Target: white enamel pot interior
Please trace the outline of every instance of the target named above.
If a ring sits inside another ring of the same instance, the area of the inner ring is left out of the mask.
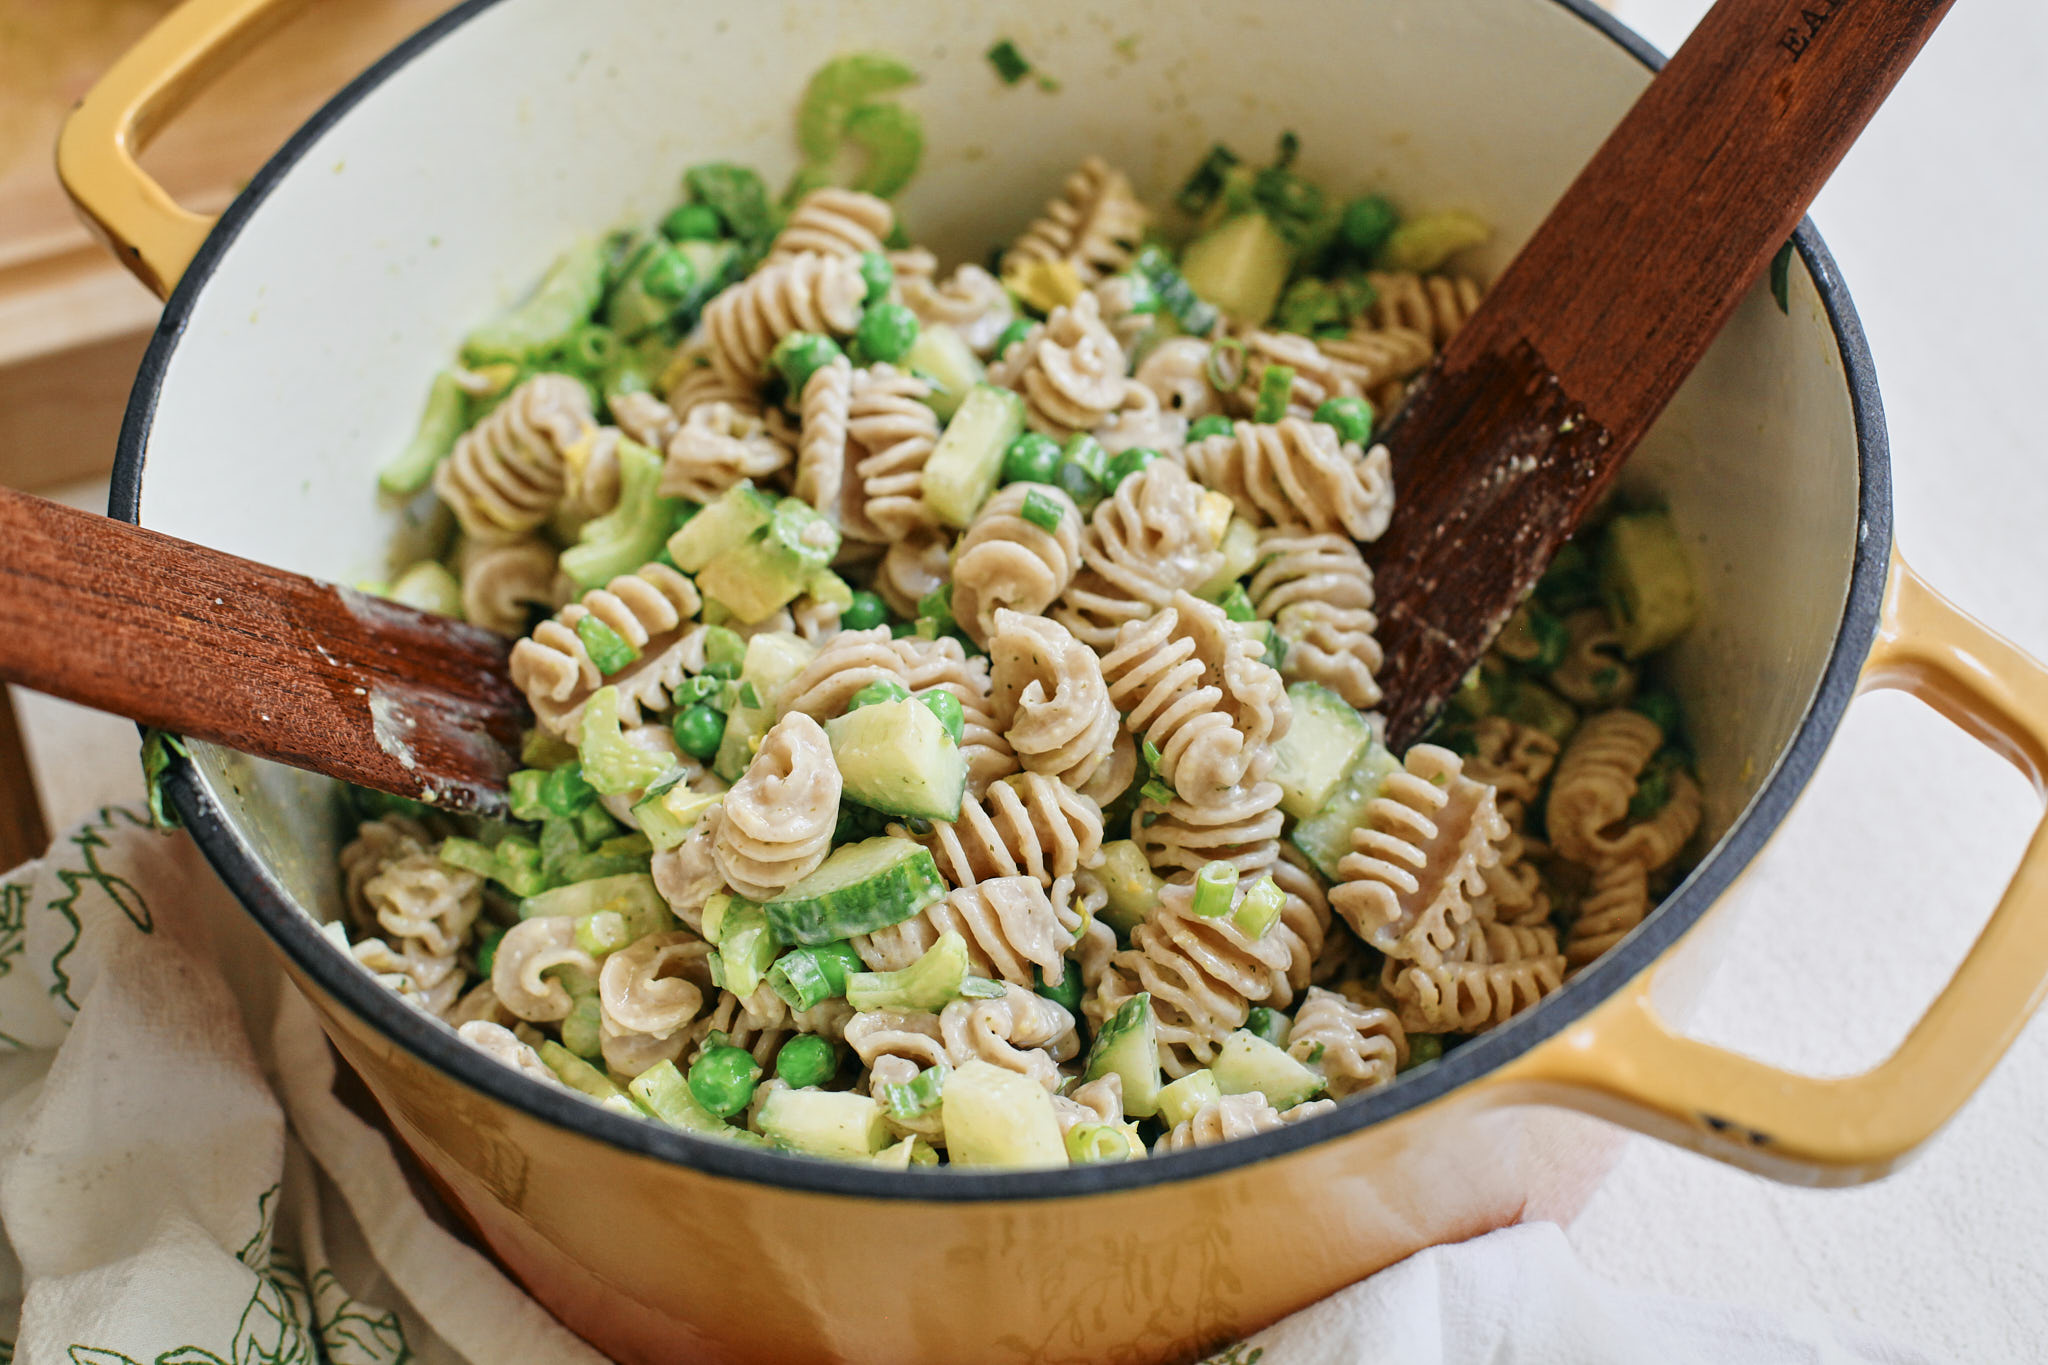
[[[390,56],[306,127],[233,207],[184,278],[137,385],[111,511],[177,536],[343,583],[382,576],[432,519],[377,498],[373,472],[408,437],[431,377],[469,327],[521,293],[569,240],[654,216],[673,202],[684,165],[714,158],[754,164],[778,185],[794,167],[793,109],[809,72],[842,52],[881,48],[911,60],[925,79],[902,99],[923,114],[930,145],[900,208],[914,235],[950,260],[975,260],[1028,221],[1081,156],[1102,153],[1159,203],[1213,141],[1263,156],[1285,129],[1300,134],[1303,170],[1340,190],[1382,188],[1410,209],[1470,208],[1498,229],[1467,265],[1496,273],[1647,81],[1654,54],[1580,0],[1377,0],[1256,8],[1215,0],[1099,7],[1061,0],[978,6],[812,0],[770,6],[637,0],[475,0]],[[1282,1133],[1165,1160],[1051,1173],[928,1178],[781,1159],[710,1144],[604,1113],[470,1054],[445,1026],[410,1012],[312,930],[339,911],[334,856],[345,825],[325,782],[203,746],[173,784],[183,812],[218,867],[306,977],[405,1051],[487,1099],[618,1146],[742,1181],[908,1202],[1056,1197],[1201,1176],[1332,1140],[1450,1094],[1564,1027],[1670,947],[1743,869],[1797,794],[1838,722],[1873,632],[1890,533],[1884,442],[1870,365],[1848,301],[1816,234],[1803,230],[1786,313],[1759,287],[1637,454],[1628,478],[1666,494],[1705,585],[1705,616],[1676,652],[1674,683],[1693,725],[1713,850],[1644,928],[1555,999],[1373,1097]],[[1000,85],[981,53],[1006,36],[1062,86]]]

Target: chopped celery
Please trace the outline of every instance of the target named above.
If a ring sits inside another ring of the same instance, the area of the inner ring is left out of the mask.
[[[449,453],[467,425],[468,397],[454,372],[445,370],[435,376],[417,426],[406,448],[379,472],[378,484],[385,493],[405,497],[425,488],[438,464]]]
[[[742,998],[751,995],[762,983],[776,959],[780,940],[761,906],[735,898],[729,903],[720,919],[715,940],[718,952],[709,965],[716,984]]]
[[[944,1062],[922,1069],[912,1081],[889,1085],[884,1088],[884,1100],[891,1115],[900,1120],[916,1119],[929,1113],[940,1105],[945,1084],[951,1069]]]
[[[726,1123],[708,1110],[696,1099],[683,1075],[671,1061],[663,1060],[629,1083],[628,1090],[654,1117],[671,1127],[703,1136],[711,1136],[759,1147],[769,1147],[775,1144],[762,1136]]]
[[[1037,1168],[1067,1165],[1068,1157],[1049,1094],[1036,1080],[978,1059],[958,1067],[946,1082],[941,1103],[942,1121],[949,1158],[957,1166]]]
[[[666,784],[651,788],[632,809],[633,818],[656,851],[665,851],[679,846],[709,808],[721,800],[721,794],[695,792],[678,776]]]
[[[574,746],[565,739],[543,728],[536,727],[523,733],[520,754],[521,760],[527,767],[552,769],[575,760],[576,754]]]
[[[673,760],[634,743],[623,734],[619,712],[619,693],[615,685],[599,689],[586,701],[580,725],[579,754],[584,779],[600,794],[613,795],[644,789],[668,775]]]
[[[600,617],[592,614],[581,617],[576,623],[575,632],[595,668],[602,675],[617,673],[639,660],[640,651]]]
[[[560,568],[584,592],[602,586],[614,577],[630,573],[657,556],[674,522],[679,500],[657,495],[663,464],[663,456],[623,436],[617,441],[620,487],[619,499],[613,510],[584,524],[574,545],[560,555]]]
[[[948,931],[910,966],[891,972],[863,972],[848,974],[847,999],[857,1012],[884,1009],[936,1011],[960,996],[970,968],[965,939],[956,931]]]
[[[559,345],[576,326],[588,320],[601,298],[605,284],[606,252],[602,241],[593,239],[577,244],[555,261],[533,294],[514,308],[473,331],[463,343],[463,361],[472,366],[495,362],[525,364]]]
[[[791,1089],[779,1089],[770,1093],[762,1103],[756,1119],[763,1134],[786,1148],[815,1156],[846,1160],[867,1160],[887,1146],[889,1134],[882,1106],[870,1096],[855,1092]]]
[[[464,838],[445,839],[436,853],[439,860],[497,882],[515,895],[528,896],[541,892],[548,884],[542,865],[540,849],[531,840],[509,835],[492,847]]]
[[[541,820],[550,813],[540,800],[540,790],[548,775],[541,770],[526,769],[513,772],[507,782],[509,810],[515,819],[531,821]]]
[[[774,499],[744,480],[725,491],[718,500],[707,505],[672,534],[667,543],[668,553],[680,571],[693,574],[702,571],[713,558],[746,542],[772,519],[776,504]]]
[[[649,1111],[616,1084],[602,1071],[553,1040],[543,1040],[538,1050],[540,1057],[566,1086],[598,1102],[602,1107],[628,1116],[649,1117]]]
[[[1439,270],[1457,253],[1486,242],[1492,235],[1490,227],[1475,215],[1459,210],[1450,210],[1409,219],[1392,230],[1380,254],[1380,261],[1386,269],[1425,273]]]
[[[649,874],[633,873],[581,881],[525,897],[518,908],[521,918],[565,917],[581,920],[600,914],[617,915],[628,942],[675,927],[673,917]]]

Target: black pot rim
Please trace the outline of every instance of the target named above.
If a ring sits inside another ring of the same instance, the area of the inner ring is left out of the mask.
[[[1807,219],[1795,234],[1796,251],[1819,291],[1838,343],[1859,443],[1859,535],[1843,615],[1820,685],[1775,769],[1720,844],[1633,934],[1580,974],[1568,989],[1379,1092],[1347,1102],[1316,1118],[1220,1146],[1124,1163],[1035,1172],[890,1171],[759,1151],[622,1116],[511,1070],[460,1040],[450,1028],[414,1010],[336,950],[249,846],[237,837],[188,760],[174,763],[164,782],[176,808],[212,866],[286,955],[329,995],[426,1064],[472,1090],[564,1130],[715,1177],[844,1197],[934,1202],[1071,1198],[1190,1180],[1286,1156],[1425,1106],[1486,1075],[1573,1024],[1657,959],[1704,914],[1768,840],[1813,772],[1854,694],[1863,661],[1875,637],[1892,536],[1888,442],[1873,362],[1849,293],[1817,230]],[[166,306],[127,404],[111,488],[109,515],[138,525],[147,440],[164,380],[200,293],[250,217],[325,131],[399,69],[499,0],[467,0],[398,46],[347,86],[297,131],[246,186],[203,244]],[[1663,55],[1590,0],[1552,0],[1655,71]]]

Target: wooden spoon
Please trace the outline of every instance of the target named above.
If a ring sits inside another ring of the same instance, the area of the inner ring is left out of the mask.
[[[1375,547],[1390,742],[1405,746],[1478,657],[1713,337],[1953,0],[1721,0],[1616,130],[1386,428],[1400,502],[1389,532]],[[456,809],[498,813],[528,709],[507,678],[508,642],[490,632],[0,489],[0,678],[253,754]]]
[[[1622,463],[1794,228],[1828,176],[1951,5],[1952,0],[1720,0],[1621,122],[1408,397],[1381,437],[1391,450],[1397,506],[1388,532],[1366,552],[1376,574],[1388,740],[1397,752],[1420,733],[1616,475]]]
[[[521,728],[531,722],[524,699],[507,676],[510,642],[495,633],[8,490],[0,490],[0,678],[143,723],[454,810],[503,814],[505,777],[516,768]]]

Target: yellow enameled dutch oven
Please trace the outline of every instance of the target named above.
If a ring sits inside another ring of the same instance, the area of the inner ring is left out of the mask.
[[[1290,1129],[1186,1155],[1042,1174],[893,1173],[740,1150],[615,1115],[503,1069],[383,989],[317,932],[336,912],[340,804],[320,781],[200,745],[171,781],[178,809],[427,1170],[501,1260],[565,1322],[622,1361],[1150,1361],[1193,1357],[1412,1252],[1530,1215],[1569,1215],[1602,1170],[1612,1121],[1788,1181],[1837,1185],[1881,1176],[1923,1143],[1978,1085],[2032,1010],[2048,973],[2048,840],[2039,834],[1973,951],[1894,1056],[1863,1076],[1813,1080],[1678,1035],[1665,1023],[1713,952],[1702,922],[1786,814],[1860,687],[1911,690],[2040,782],[2048,760],[2048,673],[1930,591],[1892,551],[1885,434],[1870,360],[1844,287],[1817,233],[1801,229],[1787,312],[1760,291],[1744,307],[1633,462],[1633,476],[1665,492],[1707,586],[1706,615],[1675,655],[1675,683],[1697,736],[1711,851],[1641,929],[1548,1002],[1375,1094]],[[1016,229],[1084,153],[1103,153],[1159,198],[1215,139],[1255,150],[1297,130],[1307,171],[1340,185],[1382,185],[1415,206],[1472,208],[1500,229],[1476,268],[1496,271],[1647,81],[1657,54],[1583,0],[1360,0],[1249,7],[1231,0],[930,5],[903,0],[791,0],[777,5],[649,0],[469,0],[377,64],[299,131],[217,223],[177,208],[136,165],[137,145],[285,6],[273,0],[191,0],[118,64],[70,121],[59,157],[70,190],[135,272],[171,297],[128,410],[110,511],[166,532],[332,580],[381,576],[388,544],[425,528],[372,495],[372,471],[409,433],[427,383],[467,327],[523,289],[570,239],[666,208],[683,164],[720,157],[758,164],[774,182],[793,168],[792,110],[808,73],[846,50],[887,49],[914,62],[930,149],[901,207],[920,238],[962,260]],[[1064,88],[1003,87],[979,55],[1009,36]]]

